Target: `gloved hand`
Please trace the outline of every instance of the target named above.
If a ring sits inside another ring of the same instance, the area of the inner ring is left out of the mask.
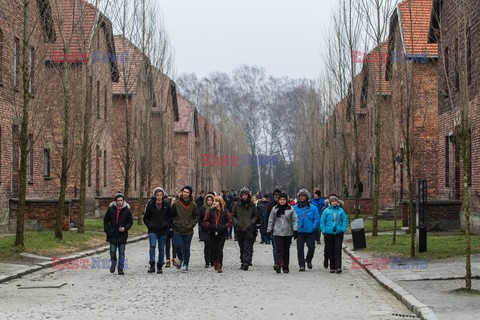
[[[293,231],[293,238],[296,240],[298,236],[298,231]]]
[[[272,232],[271,231],[267,231],[266,235],[268,239],[271,239],[272,237]]]

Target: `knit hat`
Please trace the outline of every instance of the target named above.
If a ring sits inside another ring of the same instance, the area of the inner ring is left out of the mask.
[[[338,203],[338,199],[336,195],[332,195],[331,197],[330,195],[329,201],[331,204],[332,200],[336,200]]]
[[[309,194],[308,190],[304,189],[300,189],[297,195],[297,197],[298,197],[302,195],[307,196],[305,197],[310,198],[310,192]]]
[[[124,195],[120,192],[118,192],[115,196],[115,201],[119,198],[120,198],[124,199]]]
[[[281,194],[282,193],[281,190],[279,190],[278,188],[273,191],[273,195],[277,194]]]
[[[184,189],[186,189],[190,191],[190,195],[191,193],[192,195],[193,189],[191,186],[187,185],[183,187],[181,191],[183,192]]]
[[[285,199],[288,201],[288,195],[285,193],[280,193],[278,199],[284,198]]]
[[[317,190],[313,193],[319,196],[320,198],[321,196],[321,191],[319,190]]]
[[[162,193],[165,197],[165,194],[164,189],[160,187],[156,187],[153,191],[152,196],[155,197],[157,196],[155,195],[159,192],[163,192]]]

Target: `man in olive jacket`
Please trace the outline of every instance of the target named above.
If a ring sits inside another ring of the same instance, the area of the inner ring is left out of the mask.
[[[118,269],[118,275],[124,275],[125,248],[128,237],[128,231],[131,227],[133,223],[133,220],[129,205],[125,202],[123,194],[117,193],[115,197],[115,202],[111,204],[106,213],[104,219],[104,231],[107,236],[107,240],[110,244],[110,249],[111,263],[110,272],[114,274],[117,261],[116,252],[118,247],[119,254]]]
[[[247,271],[252,262],[255,225],[258,218],[257,208],[252,201],[250,191],[248,188],[245,187],[240,190],[240,199],[233,205],[232,212],[233,221],[236,226],[236,235],[240,249],[241,269]]]
[[[199,211],[197,205],[193,199],[192,194],[193,188],[187,185],[182,189],[182,193],[180,199],[172,205],[173,215],[173,219],[174,233],[173,240],[179,261],[178,260],[177,267],[178,270],[182,269],[183,272],[187,272],[190,256],[190,247],[195,227],[199,219]]]

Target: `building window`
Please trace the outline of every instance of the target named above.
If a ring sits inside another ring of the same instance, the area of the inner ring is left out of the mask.
[[[445,88],[444,93],[445,91],[445,96],[448,96],[449,94],[449,74],[450,76],[449,67],[449,48],[447,47],[445,47],[444,52],[445,71]]]
[[[103,161],[104,167],[104,187],[107,187],[107,152],[108,151],[104,150],[104,157]]]
[[[2,84],[3,74],[3,48],[4,44],[3,39],[3,32],[1,28],[0,31],[0,84]]]
[[[31,133],[28,138],[28,144],[27,163],[27,177],[29,182],[32,182],[33,180],[33,169],[34,165],[33,160],[33,136]]]
[[[447,136],[445,138],[445,160],[444,158],[445,164],[445,186],[447,187],[449,186],[450,174],[450,147],[449,142],[450,138],[451,137]]]
[[[34,70],[34,66],[35,52],[33,47],[29,47],[29,89],[29,93],[32,94],[33,94],[33,88]]]
[[[45,42],[47,42],[54,43],[56,39],[55,33],[53,25],[53,20],[51,14],[51,8],[49,2],[50,1],[42,0],[37,0],[37,2],[39,6],[40,13],[44,31],[44,38]]]
[[[468,163],[467,180],[468,186],[472,186],[472,133],[470,129],[470,131],[467,140],[467,154],[469,162]]]
[[[96,95],[97,101],[97,119],[98,119],[102,118],[100,116],[100,81],[97,81]]]
[[[44,149],[43,169],[43,174],[45,178],[49,178],[50,176],[50,149]]]
[[[88,161],[87,168],[88,174],[87,172],[88,178],[88,186],[92,186],[92,151],[89,147],[88,156]]]
[[[471,37],[470,28],[468,28],[466,32],[467,44],[467,77],[468,85],[472,84],[471,83],[472,77],[472,63],[471,44]]]
[[[457,91],[459,90],[460,86],[460,67],[459,53],[458,38],[456,38],[455,41],[455,50],[454,54],[455,62],[455,87]]]
[[[106,123],[108,120],[108,90],[106,85],[105,84],[104,93],[104,119]]]
[[[19,56],[20,42],[18,38],[16,38],[14,39],[13,48],[13,82],[12,84],[14,89],[18,88],[17,87],[18,81],[18,76],[19,60]]]

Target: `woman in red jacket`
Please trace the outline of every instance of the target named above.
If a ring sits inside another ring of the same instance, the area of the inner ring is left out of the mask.
[[[218,273],[222,273],[223,257],[223,249],[228,233],[228,229],[232,227],[232,217],[230,213],[226,208],[223,198],[219,196],[214,197],[213,207],[206,212],[203,222],[204,226],[208,231],[210,238],[210,254],[214,261],[214,268]]]

